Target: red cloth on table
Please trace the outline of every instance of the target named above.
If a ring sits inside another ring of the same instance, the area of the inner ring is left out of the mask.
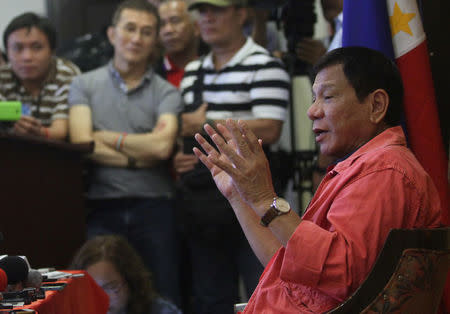
[[[65,288],[59,291],[46,291],[46,299],[38,300],[29,305],[23,307],[23,308],[35,310],[38,314],[100,314],[107,313],[109,306],[109,298],[102,288],[98,286],[89,274],[83,271],[70,271],[70,273],[75,274],[83,273],[84,277],[73,277],[58,281],[66,283]]]

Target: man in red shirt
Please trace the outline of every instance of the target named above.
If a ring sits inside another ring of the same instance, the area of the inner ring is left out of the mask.
[[[324,56],[315,67],[317,73],[313,87],[313,102],[308,112],[321,153],[338,161],[330,166],[304,216],[300,218],[290,207],[288,203],[275,194],[268,165],[259,141],[243,121],[235,122],[230,120],[214,129],[206,124],[205,129],[218,147],[220,153],[211,147],[200,134],[195,137],[208,154],[194,148],[195,153],[210,170],[219,189],[230,203],[255,253],[266,268],[255,291],[243,313],[320,313],[332,309],[351,295],[367,276],[391,228],[411,228],[436,227],[440,225],[440,204],[437,192],[430,178],[407,147],[405,137],[399,125],[403,92],[401,78],[394,64],[379,52],[361,47],[339,48]]]
[[[188,11],[186,1],[182,0],[171,0],[160,3],[159,12],[161,20],[160,37],[165,53],[162,66],[165,78],[178,88],[184,73],[184,67],[191,61],[195,60],[197,57],[199,41],[199,31],[197,25]]]

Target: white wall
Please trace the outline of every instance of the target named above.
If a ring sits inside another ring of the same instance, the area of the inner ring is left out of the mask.
[[[25,12],[31,11],[41,15],[47,16],[46,4],[46,0],[0,0],[0,27],[1,49],[4,50],[3,43],[3,34],[4,30],[11,20],[16,16]]]

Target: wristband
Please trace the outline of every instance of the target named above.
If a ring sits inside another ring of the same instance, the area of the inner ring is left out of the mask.
[[[127,133],[125,132],[121,135],[123,135],[122,138],[122,139],[119,145],[119,150],[121,151],[123,147],[125,139],[125,138],[127,135]]]
[[[114,146],[115,146],[116,151],[121,151],[121,148],[122,150],[124,140],[127,135],[127,133],[125,132],[121,134],[120,134],[115,142]]]
[[[116,151],[120,151],[120,146],[123,138],[123,134],[120,134],[116,140],[114,145],[116,150]]]

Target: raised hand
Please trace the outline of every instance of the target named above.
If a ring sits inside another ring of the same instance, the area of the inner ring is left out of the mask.
[[[275,195],[268,163],[260,142],[248,127],[245,122],[241,121],[237,122],[230,119],[224,125],[218,124],[217,129],[221,136],[209,126],[205,126],[205,130],[217,146],[219,150],[219,153],[207,143],[200,135],[196,134],[196,139],[203,148],[207,152],[208,156],[200,155],[198,150],[194,152],[210,170],[214,177],[217,175],[221,179],[220,183],[225,185],[221,187],[218,186],[220,190],[225,189],[228,194],[231,190],[230,184],[232,184],[243,199],[253,208],[270,205],[271,201]]]
[[[215,156],[219,159],[224,159],[224,162],[227,162],[226,157],[220,154],[204,139],[202,135],[196,133],[195,138],[205,151],[208,156],[206,156],[202,151],[197,148],[193,149],[194,153],[200,160],[210,171],[213,178],[219,190],[229,201],[233,201],[234,198],[240,198],[240,194],[238,193],[236,189],[233,185],[232,178],[224,171],[208,160],[209,156]],[[205,131],[211,136],[216,133],[212,127],[208,125],[205,125]],[[229,145],[233,145],[233,143],[229,142]]]

